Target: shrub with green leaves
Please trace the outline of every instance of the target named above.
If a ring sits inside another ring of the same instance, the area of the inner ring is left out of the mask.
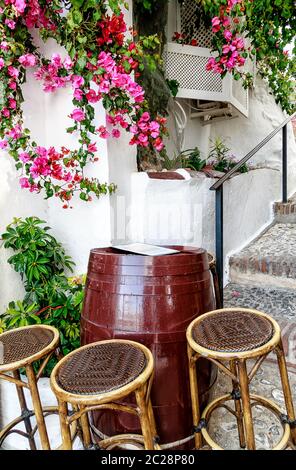
[[[74,264],[71,257],[67,256],[63,247],[49,232],[50,227],[46,226],[46,222],[36,217],[30,217],[25,219],[14,219],[2,235],[3,244],[4,248],[13,250],[14,254],[8,259],[8,263],[19,273],[24,284],[25,292],[24,299],[10,302],[8,307],[0,319],[0,332],[9,329],[28,325],[41,323],[51,325],[57,328],[60,333],[62,350],[65,355],[80,345],[80,317],[84,293],[84,279],[80,277],[68,278],[64,270],[72,271]],[[55,359],[51,359],[46,369],[48,375],[55,363]]]
[[[207,164],[212,166],[214,170],[223,172],[227,172],[235,166],[239,162],[234,155],[230,154],[230,148],[226,145],[224,140],[220,137],[218,137],[211,141],[210,152],[209,152]],[[247,164],[243,164],[238,171],[241,173],[245,173],[249,171],[249,168]]]

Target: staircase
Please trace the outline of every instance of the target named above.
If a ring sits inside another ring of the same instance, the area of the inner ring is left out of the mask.
[[[290,348],[287,358],[290,366],[296,370],[296,194],[286,204],[280,203],[274,203],[274,223],[256,239],[238,253],[232,256],[229,261],[230,267],[230,277],[231,281],[224,290],[224,307],[240,307],[254,308],[270,314],[278,320],[283,330],[284,342]]]

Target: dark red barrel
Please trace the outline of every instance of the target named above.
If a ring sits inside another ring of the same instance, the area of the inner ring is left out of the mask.
[[[81,323],[82,343],[87,344],[95,341],[114,338],[130,339],[144,344],[152,351],[155,361],[155,375],[152,390],[152,398],[159,435],[162,443],[169,443],[181,440],[192,434],[191,404],[187,360],[186,329],[192,320],[203,313],[214,309],[215,303],[211,275],[209,268],[207,252],[201,248],[179,247],[172,247],[181,251],[177,254],[151,257],[131,254],[110,248],[91,249],[89,261],[84,304]],[[109,435],[125,432],[139,432],[139,423],[133,415],[106,411],[95,414],[95,426],[103,433]],[[201,401],[205,404],[215,376],[209,361],[200,360],[198,378],[201,394]]]

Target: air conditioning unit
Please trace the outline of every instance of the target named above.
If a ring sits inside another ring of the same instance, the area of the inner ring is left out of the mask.
[[[170,41],[176,31],[182,33],[186,33],[190,27],[191,38],[197,40],[198,46],[184,45],[174,42],[168,42],[164,51],[164,65],[166,77],[171,80],[177,80],[179,84],[179,90],[176,98],[184,98],[198,100],[225,103],[225,108],[229,105],[244,116],[248,117],[249,103],[249,94],[248,90],[244,89],[241,81],[235,81],[231,74],[228,74],[222,79],[220,75],[206,70],[206,65],[209,58],[215,56],[211,51],[211,41],[212,35],[211,26],[205,24],[201,19],[195,18],[198,14],[198,4],[193,0],[186,0],[181,4],[176,0],[169,1],[169,11],[167,36]]]

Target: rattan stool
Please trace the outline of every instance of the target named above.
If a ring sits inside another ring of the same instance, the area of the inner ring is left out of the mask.
[[[150,397],[150,392],[154,370],[152,354],[146,347],[136,342],[124,340],[107,340],[86,345],[71,353],[61,360],[54,369],[51,376],[51,387],[58,400],[63,450],[72,450],[72,439],[70,433],[71,424],[78,421],[81,428],[84,447],[89,449],[93,446],[87,412],[96,410],[109,409],[127,412],[138,416],[141,424],[142,435],[123,434],[104,439],[99,442],[99,448],[109,449],[122,443],[133,442],[144,444],[145,450],[153,450],[156,445],[156,429]],[[128,396],[134,392],[137,406],[119,404],[118,401]],[[72,405],[73,409],[72,413],[68,412],[68,403]]]
[[[288,444],[296,444],[296,422],[281,336],[280,329],[276,321],[265,314],[254,310],[239,308],[230,308],[209,312],[199,317],[190,324],[187,330],[188,352],[193,421],[196,449],[202,448],[202,436],[211,449],[223,450],[210,436],[207,428],[212,412],[219,407],[224,407],[236,417],[239,437],[240,447],[252,450],[256,449],[252,415],[252,406],[259,405],[267,408],[279,418],[283,428],[283,434],[280,440],[273,449],[278,450],[285,449]],[[201,416],[199,407],[198,396],[197,376],[198,372],[197,361],[201,356],[216,364],[232,381],[233,391],[216,399],[206,407]],[[249,384],[268,355],[272,351],[276,352],[285,401],[287,415],[282,414],[280,408],[272,401],[249,392]],[[255,362],[248,374],[246,364],[248,359],[254,359]],[[234,409],[228,406],[227,402],[234,400]]]
[[[55,328],[45,325],[33,325],[10,330],[0,335],[0,378],[13,383],[16,385],[19,402],[21,410],[21,415],[3,428],[0,432],[0,447],[7,436],[12,433],[17,433],[27,438],[31,450],[36,450],[36,445],[34,437],[38,429],[43,450],[49,450],[50,446],[44,419],[48,414],[57,413],[57,407],[42,407],[40,400],[37,383],[46,365],[54,353],[60,358],[59,345],[59,332]],[[28,409],[26,402],[23,388],[29,389],[31,396],[33,406],[33,410]],[[27,383],[20,379],[20,368],[25,368],[27,377]],[[38,360],[42,361],[37,374],[34,373],[33,363]],[[26,432],[14,428],[23,420]],[[32,429],[30,418],[35,415],[37,425]]]

